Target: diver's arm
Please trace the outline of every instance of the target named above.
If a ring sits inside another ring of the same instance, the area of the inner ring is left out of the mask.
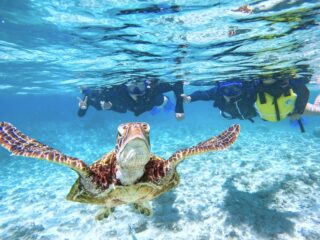
[[[79,117],[83,117],[86,113],[88,109],[88,96],[85,96],[84,99],[82,99],[79,97],[78,96],[79,104],[79,108],[77,114]]]
[[[99,99],[100,105],[102,110],[110,110],[112,106],[112,103],[106,99],[108,99],[108,94],[110,91],[110,89],[109,88],[105,88],[101,91],[103,92],[99,95]]]
[[[175,112],[178,113],[184,113],[183,102],[183,97],[180,95],[182,95],[184,91],[183,90],[183,82],[179,81],[181,82],[178,82],[174,83],[173,88],[174,93],[175,95],[176,101]]]
[[[79,108],[77,114],[79,117],[82,117],[86,114],[87,110],[88,109],[83,109]]]
[[[200,91],[196,91],[190,95],[191,99],[190,98],[191,102],[198,101],[206,101],[215,100],[215,99],[217,95],[217,87],[214,87],[208,90]]]
[[[297,98],[295,104],[295,108],[294,113],[301,114],[303,114],[304,111],[309,99],[310,91],[302,81],[300,81],[295,84],[294,83],[293,89],[296,94],[297,94]],[[297,81],[299,80],[294,80]]]

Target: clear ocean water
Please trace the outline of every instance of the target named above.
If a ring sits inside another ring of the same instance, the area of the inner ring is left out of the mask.
[[[77,177],[70,169],[44,161],[10,155],[5,149],[0,148],[0,239],[87,239],[242,239],[320,239],[320,138],[314,133],[320,126],[320,119],[316,117],[305,117],[306,132],[302,133],[287,120],[277,123],[269,123],[256,118],[254,122],[223,119],[209,101],[185,105],[185,120],[176,121],[173,113],[161,112],[155,116],[147,112],[136,118],[132,113],[123,114],[107,111],[96,111],[91,107],[84,118],[77,117],[79,90],[81,86],[108,86],[146,77],[154,77],[166,82],[185,81],[185,93],[208,88],[215,81],[223,81],[240,76],[245,79],[261,74],[276,74],[298,69],[301,75],[312,73],[311,83],[307,85],[311,91],[311,103],[319,93],[320,59],[320,2],[316,0],[199,1],[87,0],[56,1],[52,0],[0,0],[0,121],[10,122],[26,134],[70,156],[75,156],[90,164],[114,148],[118,124],[132,121],[145,121],[150,124],[152,152],[167,159],[176,150],[190,146],[218,134],[234,123],[241,124],[241,132],[237,141],[227,150],[194,156],[184,161],[178,168],[181,178],[180,186],[152,201],[154,213],[151,217],[142,216],[128,206],[119,206],[111,217],[99,222],[94,219],[98,206],[69,202],[65,198]],[[232,11],[247,3],[254,9],[251,14]]]

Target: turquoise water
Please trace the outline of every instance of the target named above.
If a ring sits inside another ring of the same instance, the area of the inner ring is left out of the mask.
[[[303,1],[299,0],[285,1],[280,0],[256,1],[232,1],[216,0],[203,2],[198,0],[156,1],[144,1],[74,0],[70,1],[38,0],[21,0],[17,1],[1,0],[0,5],[0,61],[1,77],[0,88],[2,92],[20,94],[47,94],[74,92],[76,86],[87,85],[105,85],[122,82],[143,76],[157,77],[164,81],[173,81],[180,79],[199,85],[218,80],[225,80],[240,75],[245,78],[261,73],[280,72],[287,68],[309,64],[319,74],[319,0]],[[253,7],[254,15],[231,11],[246,3]],[[229,36],[230,29],[236,31],[235,36]]]
[[[114,148],[118,125],[124,122],[145,121],[151,125],[151,147],[153,153],[166,158],[179,149],[191,146],[221,132],[234,123],[241,124],[241,132],[237,141],[228,150],[195,156],[184,161],[178,168],[181,178],[181,185],[151,202],[154,212],[152,217],[142,216],[128,206],[119,206],[111,217],[97,223],[94,219],[99,207],[66,201],[65,197],[77,177],[75,173],[64,167],[43,161],[14,156],[0,147],[0,239],[218,239],[320,239],[320,191],[319,139],[313,132],[319,125],[319,119],[315,117],[306,118],[306,133],[302,134],[286,120],[279,123],[269,123],[256,119],[254,124],[248,121],[224,120],[210,102],[202,102],[185,105],[185,119],[179,122],[175,120],[173,113],[162,112],[154,116],[147,112],[136,118],[132,113],[120,114],[108,111],[98,112],[91,107],[84,118],[77,117],[79,87],[83,85],[106,86],[141,77],[156,77],[164,81],[185,80],[185,93],[190,93],[217,80],[226,80],[241,74],[244,78],[265,73],[279,73],[298,68],[301,75],[307,75],[312,69],[311,103],[320,90],[315,83],[319,74],[319,17],[320,5],[318,1],[155,1],[151,3],[146,1],[8,1],[2,0],[0,5],[0,121],[10,122],[26,134],[71,156],[77,157],[89,164]],[[230,11],[248,2],[254,9],[253,15]],[[236,29],[237,34],[230,37],[227,32],[231,29]],[[310,69],[304,70],[303,65],[308,65]]]
[[[7,239],[245,239],[317,239],[320,235],[319,229],[320,213],[320,192],[319,139],[314,136],[312,131],[320,122],[309,117],[306,127],[307,133],[301,134],[298,128],[292,128],[287,121],[276,124],[267,123],[257,120],[254,124],[241,121],[241,133],[237,141],[229,150],[196,156],[188,159],[179,166],[178,170],[181,175],[181,184],[173,190],[163,195],[152,202],[154,213],[152,217],[142,216],[128,206],[119,206],[112,216],[100,222],[96,222],[94,218],[99,207],[69,202],[65,198],[77,176],[74,172],[66,168],[43,161],[11,156],[5,149],[0,148],[0,199],[0,239]],[[116,129],[118,124],[129,121],[147,121],[151,127],[152,152],[167,159],[175,150],[192,145],[219,133],[233,123],[240,123],[236,121],[222,121],[217,112],[213,110],[210,104],[197,103],[186,107],[187,118],[181,122],[175,121],[172,115],[161,113],[155,116],[147,113],[138,118],[130,114],[125,115],[109,112],[90,111],[86,117],[81,120],[75,116],[77,100],[71,97],[40,97],[18,96],[10,104],[4,96],[0,99],[5,105],[0,119],[13,123],[30,136],[58,149],[67,154],[81,159],[90,164],[115,146]]]

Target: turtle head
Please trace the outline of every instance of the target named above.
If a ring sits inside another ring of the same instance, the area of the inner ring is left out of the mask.
[[[150,126],[146,123],[131,123],[121,124],[118,128],[118,132],[116,146],[115,150],[116,154],[117,172],[117,176],[123,184],[132,184],[139,178],[143,175],[145,166],[148,162],[150,158],[150,143],[149,136]]]

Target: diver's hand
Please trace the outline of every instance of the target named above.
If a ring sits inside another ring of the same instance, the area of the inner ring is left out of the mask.
[[[320,93],[316,98],[314,104],[315,106],[320,107]],[[320,83],[320,77],[319,79],[319,85]]]
[[[87,95],[83,101],[80,97],[78,97],[79,103],[79,108],[83,110],[86,110],[88,106],[87,104],[88,98],[88,97]]]
[[[183,120],[184,118],[184,113],[176,113],[176,119],[179,120]]]
[[[184,94],[179,95],[183,98],[183,102],[186,103],[190,103],[192,99],[190,98],[192,97],[185,94]]]
[[[104,101],[100,101],[101,108],[104,110],[108,110],[112,107],[112,103],[110,101],[106,102]]]

